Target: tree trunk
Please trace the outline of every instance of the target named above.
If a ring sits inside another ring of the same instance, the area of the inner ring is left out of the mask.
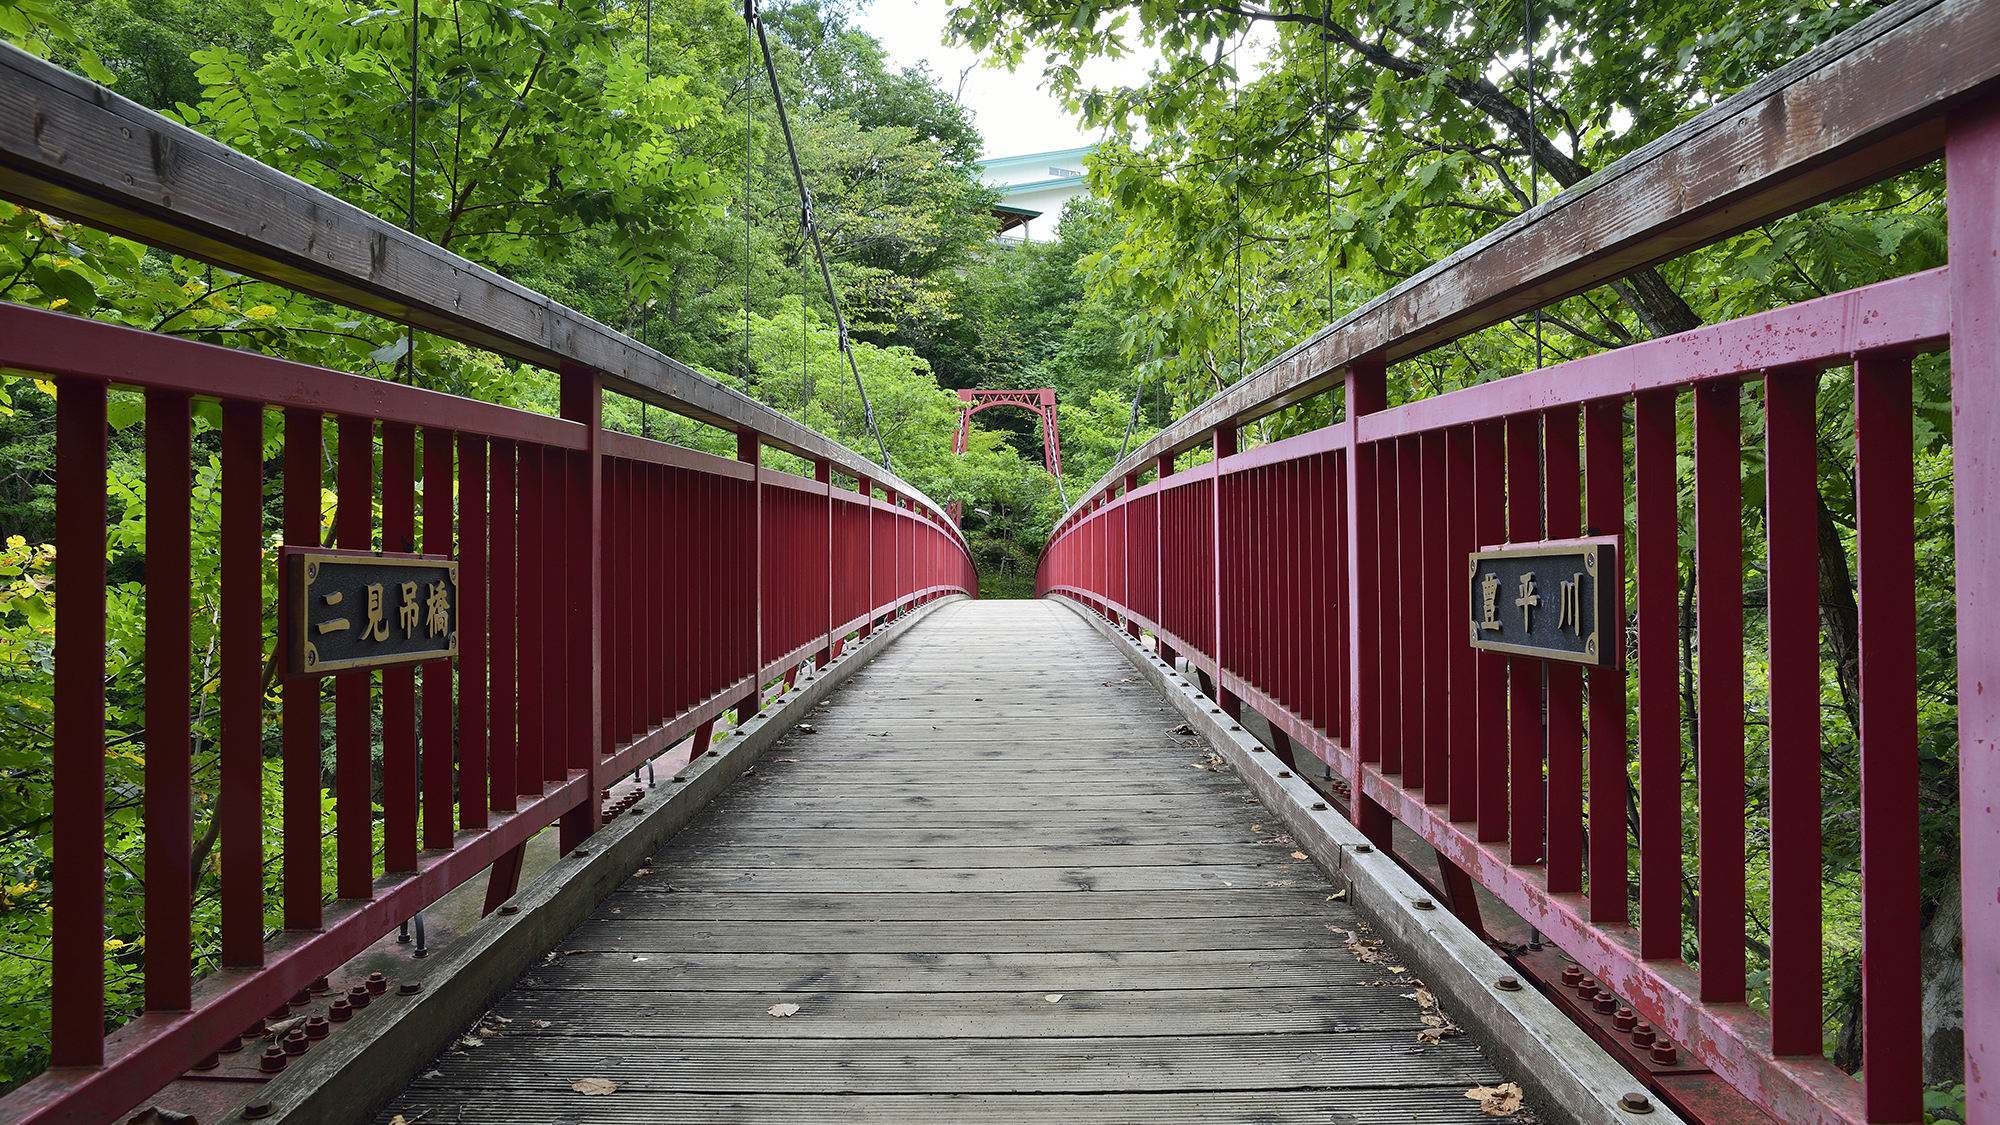
[[[1923,932],[1920,960],[1923,1040],[1923,1077],[1926,1084],[1945,1083],[1956,1084],[1964,1080],[1964,1015],[1961,886],[1956,878],[1948,881],[1947,890]]]

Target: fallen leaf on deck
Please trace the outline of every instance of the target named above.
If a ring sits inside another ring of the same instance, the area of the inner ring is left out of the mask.
[[[585,954],[593,952],[591,949],[572,949],[563,951],[563,955],[568,955]]]
[[[1052,1004],[1060,1002],[1063,998],[1063,994],[1048,994],[1043,997],[1045,1001]]]
[[[1347,895],[1347,891],[1343,889],[1327,897],[1326,901],[1342,901],[1346,899]]]
[[[1299,851],[1290,852],[1292,858],[1300,860],[1305,860],[1309,858],[1307,854]]]
[[[388,1125],[410,1125],[402,1115],[398,1114],[393,1117]]]
[[[792,1003],[780,1003],[766,1009],[767,1013],[773,1017],[782,1018],[790,1017],[799,1011],[799,1005]]]
[[[1249,829],[1254,832],[1261,831],[1261,825],[1257,824],[1252,824]]]
[[[1524,1092],[1517,1084],[1509,1082],[1496,1087],[1478,1086],[1466,1092],[1465,1096],[1480,1103],[1481,1114],[1488,1116],[1511,1116],[1520,1109]]]
[[[538,1019],[531,1022],[533,1027],[543,1029],[552,1026],[552,1021]]]
[[[634,876],[647,876],[652,874],[653,872],[651,868],[640,868],[634,872]]]
[[[1388,971],[1399,974],[1407,972],[1409,971],[1406,967],[1396,966],[1390,966]]]
[[[774,760],[778,762],[787,762],[796,763],[801,761],[801,759],[795,758],[782,758]]]
[[[464,1048],[475,1048],[483,1046],[483,1041],[476,1037],[466,1037],[457,1041],[458,1046]]]
[[[297,1017],[268,1024],[266,1039],[279,1039],[289,1032],[304,1025],[306,1017]]]
[[[484,1039],[500,1036],[501,1032],[497,1029],[483,1027],[478,1029],[477,1034],[479,1038]]]
[[[442,1072],[438,1070],[426,1071],[422,1076],[425,1079],[442,1077]]]
[[[571,1089],[577,1093],[589,1096],[608,1095],[620,1087],[618,1083],[602,1078],[585,1078],[572,1083]]]
[[[649,958],[642,956],[634,956],[632,959],[633,962],[643,962],[649,960]]]
[[[1165,732],[1169,735],[1195,735],[1197,732],[1184,722],[1181,724]]]

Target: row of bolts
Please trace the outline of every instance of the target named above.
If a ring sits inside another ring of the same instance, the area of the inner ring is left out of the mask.
[[[292,1025],[277,1044],[264,1048],[259,1059],[259,1069],[267,1074],[283,1071],[290,1059],[304,1055],[312,1044],[327,1037],[335,1024],[350,1020],[356,1010],[369,1006],[373,999],[388,992],[389,982],[382,973],[376,972],[332,1001],[327,1016],[312,1016]],[[284,1026],[292,1010],[310,1003],[313,997],[329,991],[328,978],[319,977],[266,1017],[258,1020],[223,1046],[219,1052],[211,1053],[195,1064],[194,1071],[214,1070],[220,1063],[220,1055],[240,1051],[247,1042],[256,1040]],[[398,990],[403,994],[413,994],[422,988],[420,981],[405,981]]]
[[[1679,1064],[1677,1048],[1671,1041],[1658,1035],[1650,1024],[1639,1020],[1632,1008],[1619,1005],[1617,997],[1610,990],[1600,988],[1594,979],[1584,976],[1580,967],[1571,964],[1563,969],[1561,976],[1563,986],[1574,990],[1579,999],[1592,1005],[1597,1012],[1612,1015],[1612,1025],[1615,1031],[1629,1034],[1632,1044],[1642,1050],[1650,1050],[1650,1060],[1657,1065],[1674,1066]]]

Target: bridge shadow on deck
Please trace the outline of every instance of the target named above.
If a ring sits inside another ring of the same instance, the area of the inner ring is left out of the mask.
[[[1204,747],[1116,650],[1071,613],[1046,601],[949,604],[861,669],[803,729],[793,731],[493,1007],[480,1047],[454,1047],[380,1115],[431,1122],[786,1121],[1342,1122],[1478,1120],[1465,1089],[1501,1078],[1468,1039],[1420,1044],[1421,1009],[1393,951],[1365,964],[1345,947],[1361,923],[1225,766],[1205,769]],[[585,1096],[571,1085],[593,1077],[619,1084],[612,1094]]]

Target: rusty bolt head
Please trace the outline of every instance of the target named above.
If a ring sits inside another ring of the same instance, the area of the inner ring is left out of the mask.
[[[373,995],[365,985],[355,985],[348,990],[347,999],[349,1006],[357,1010],[368,1006],[372,1001]]]
[[[387,978],[381,972],[373,972],[366,978],[365,986],[370,993],[380,995],[386,992],[388,985]]]
[[[275,1073],[284,1070],[287,1063],[287,1055],[285,1049],[280,1046],[273,1046],[264,1049],[259,1061],[260,1070],[267,1073]]]
[[[1280,771],[1277,775],[1281,778],[1291,778],[1293,775],[1288,771]]]
[[[398,991],[399,995],[408,996],[420,993],[423,988],[422,981],[406,980],[399,985]]]
[[[310,1003],[311,997],[311,993],[310,989],[302,988],[293,995],[289,1002],[290,1007],[299,1007]]]
[[[331,1027],[327,1017],[321,1016],[314,1016],[308,1018],[302,1028],[309,1039],[318,1040],[326,1038],[330,1033]]]
[[[328,1019],[333,1022],[344,1022],[352,1018],[353,1010],[352,1003],[345,997],[337,997],[331,1003],[329,1008]]]
[[[1587,977],[1581,977],[1573,986],[1579,996],[1587,1000],[1594,997],[1597,983],[1594,979]]]
[[[579,857],[589,856],[592,852],[592,849],[587,847],[578,847],[572,850],[572,855]]]
[[[1434,902],[1427,898],[1419,898],[1412,902],[1413,907],[1418,910],[1432,910],[1436,908]]]
[[[683,783],[687,781],[686,775],[676,775],[671,778],[671,781],[679,783]]]
[[[1522,991],[1521,983],[1516,977],[1504,976],[1495,980],[1495,988],[1501,991],[1510,992]]]
[[[330,987],[329,981],[327,977],[322,976],[314,979],[309,986],[309,991],[313,994],[323,994],[329,991]]]
[[[1636,1015],[1630,1007],[1619,1007],[1614,1015],[1613,1020],[1614,1029],[1620,1032],[1630,1032],[1637,1023]]]
[[[1563,968],[1561,975],[1561,982],[1564,987],[1574,988],[1581,980],[1583,976],[1582,970],[1577,965],[1568,965]]]
[[[281,1021],[290,1017],[290,1013],[289,1005],[281,1004],[265,1017],[267,1021]]]
[[[198,1071],[205,1071],[212,1070],[219,1066],[220,1058],[219,1053],[212,1053],[197,1061],[191,1069]]]
[[[1618,1006],[1617,998],[1609,992],[1600,991],[1594,1002],[1595,1011],[1604,1014],[1612,1014]]]
[[[302,1030],[295,1029],[284,1037],[282,1044],[282,1050],[288,1056],[299,1056],[304,1054],[310,1046],[310,1040],[306,1033]]]
[[[258,1119],[270,1116],[275,1112],[275,1104],[271,1099],[261,1098],[249,1102],[244,1108],[241,1115],[244,1119]]]
[[[221,1053],[232,1053],[241,1049],[243,1044],[243,1036],[233,1036],[224,1042],[219,1049]]]
[[[1363,854],[1368,854],[1372,853],[1374,849],[1369,844],[1359,844],[1353,849],[1356,853]]]
[[[1631,1042],[1637,1047],[1644,1049],[1652,1046],[1655,1040],[1655,1033],[1650,1023],[1640,1022],[1633,1029],[1630,1035]]]
[[[520,906],[513,904],[507,904],[500,907],[498,912],[504,916],[512,916],[518,914],[520,910]]]
[[[248,1040],[263,1037],[268,1027],[263,1019],[252,1021],[252,1024],[241,1033],[241,1038]]]
[[[1624,1095],[1620,1098],[1619,1105],[1621,1109],[1634,1114],[1648,1114],[1653,1112],[1652,1104],[1646,1095],[1636,1092],[1632,1092]]]
[[[1314,802],[1311,807],[1314,811],[1325,811],[1328,807],[1325,802]]]
[[[1670,1041],[1658,1040],[1651,1047],[1650,1057],[1652,1062],[1659,1065],[1670,1066],[1678,1065],[1678,1055],[1676,1047]]]
[[[720,757],[720,751],[712,749],[707,752],[706,756],[711,757]]]

